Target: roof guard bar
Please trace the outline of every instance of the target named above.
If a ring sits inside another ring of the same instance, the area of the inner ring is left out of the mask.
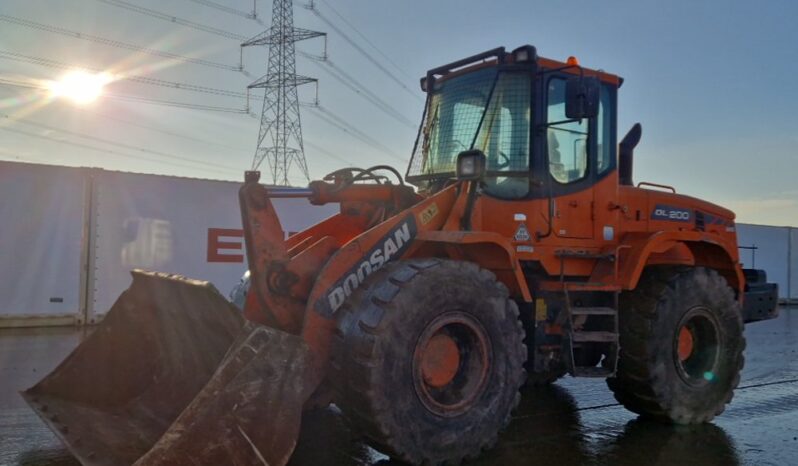
[[[426,81],[426,89],[432,89],[431,85],[434,81],[436,75],[444,75],[455,69],[496,56],[500,63],[503,62],[506,52],[505,47],[498,47],[448,64],[438,67],[432,69],[427,72],[426,77],[422,78],[422,88],[424,88],[424,81]]]

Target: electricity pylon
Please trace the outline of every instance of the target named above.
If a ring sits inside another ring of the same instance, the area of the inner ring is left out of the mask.
[[[293,24],[293,9],[292,0],[273,0],[272,23],[270,28],[242,44],[241,47],[264,45],[269,45],[269,56],[267,74],[248,86],[249,89],[258,88],[265,89],[257,147],[253,160],[252,168],[257,169],[263,161],[267,160],[271,175],[272,183],[276,185],[289,185],[289,174],[294,166],[308,182],[309,175],[304,152],[297,87],[304,84],[317,82],[316,79],[296,74],[295,59],[295,42],[326,35],[326,33],[297,28]]]

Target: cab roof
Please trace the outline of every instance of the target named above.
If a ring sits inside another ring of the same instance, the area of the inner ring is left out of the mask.
[[[428,82],[447,79],[483,68],[499,65],[509,65],[535,62],[538,67],[547,70],[558,70],[565,73],[595,77],[604,82],[620,87],[624,81],[622,77],[603,71],[582,67],[574,57],[570,57],[565,62],[537,56],[536,47],[529,45],[524,45],[508,53],[504,47],[496,48],[429,70],[426,76],[421,79],[421,88],[426,92]]]

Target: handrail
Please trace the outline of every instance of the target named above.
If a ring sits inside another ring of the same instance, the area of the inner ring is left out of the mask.
[[[670,190],[671,192],[675,194],[676,192],[675,188],[671,186],[667,185],[660,184],[648,182],[641,182],[636,186],[639,188],[643,186],[648,186],[653,187]]]
[[[458,60],[448,64],[434,68],[428,71],[426,77],[427,77],[428,85],[432,83],[435,78],[435,75],[442,75],[467,65],[484,60],[488,58],[495,57],[501,62],[506,52],[504,47],[499,47],[462,59]],[[429,86],[430,90],[433,87]]]

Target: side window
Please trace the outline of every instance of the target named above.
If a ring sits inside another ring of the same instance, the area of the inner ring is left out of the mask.
[[[597,167],[597,173],[602,174],[612,167],[614,154],[612,136],[612,114],[613,110],[610,92],[606,85],[601,85],[599,112],[597,122],[597,152],[598,156]]]
[[[547,142],[549,166],[549,170],[553,178],[560,183],[570,183],[584,178],[587,173],[588,120],[566,122],[565,109],[565,94],[566,80],[559,78],[553,78],[549,80],[547,95]]]

